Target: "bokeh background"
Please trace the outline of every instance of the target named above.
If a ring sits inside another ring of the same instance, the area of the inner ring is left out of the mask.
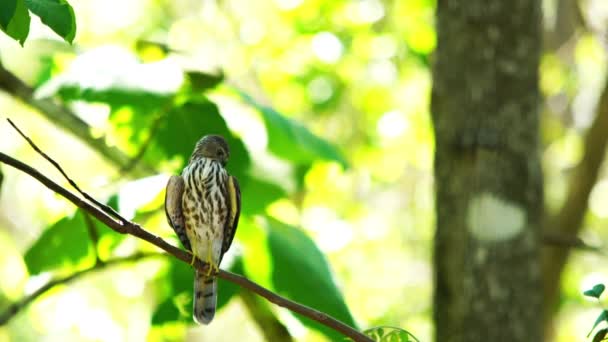
[[[362,329],[385,325],[406,329],[425,342],[432,339],[432,241],[434,229],[433,166],[433,139],[429,108],[433,53],[435,46],[434,1],[322,0],[177,0],[72,0],[77,23],[77,36],[70,46],[33,16],[30,35],[24,46],[0,33],[0,59],[4,68],[35,89],[35,98],[23,100],[11,92],[0,92],[0,116],[11,119],[60,164],[89,194],[111,204],[149,230],[178,245],[163,213],[164,186],[169,175],[180,172],[196,139],[212,131],[229,136],[233,153],[229,169],[242,181],[244,211],[235,243],[223,265],[283,294],[329,312]],[[336,336],[279,308],[249,301],[228,283],[220,282],[220,310],[211,326],[194,326],[190,316],[191,269],[167,258],[155,256],[128,262],[90,273],[47,292],[0,328],[0,341],[141,341],[146,340],[265,341],[259,318],[264,307],[298,341],[336,340]],[[140,240],[115,234],[76,211],[75,207],[19,171],[0,165],[3,176],[0,197],[0,311],[52,279],[96,266],[96,258],[103,261],[156,250]],[[605,34],[608,6],[603,0],[579,1],[576,12],[559,0],[544,0],[545,47],[541,65],[543,163],[547,211],[556,211],[564,201],[568,172],[581,160],[583,134],[594,118],[598,96],[604,85],[606,62]],[[581,291],[608,278],[604,254],[582,250],[573,254],[566,269],[557,327],[557,341],[583,340],[600,307],[582,297]],[[594,246],[608,240],[608,179],[605,171],[591,194],[583,238]],[[32,165],[67,187],[67,182],[5,122],[0,122],[0,150]],[[54,114],[36,109],[35,101],[47,101],[67,111]]]

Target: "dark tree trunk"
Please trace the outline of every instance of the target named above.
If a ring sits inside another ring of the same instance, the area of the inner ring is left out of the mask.
[[[436,341],[446,342],[507,341],[542,341],[542,291],[540,261],[540,224],[543,205],[542,178],[539,155],[538,68],[541,43],[541,0],[437,0],[437,21],[438,41],[433,72],[432,110],[436,140],[435,168],[437,227],[435,242],[435,293],[434,316],[436,327]]]

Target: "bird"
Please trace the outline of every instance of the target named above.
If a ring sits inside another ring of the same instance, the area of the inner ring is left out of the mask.
[[[196,144],[188,163],[180,175],[171,175],[166,186],[165,209],[167,219],[185,249],[192,253],[192,265],[196,258],[209,263],[208,271],[195,270],[193,300],[193,320],[199,324],[209,324],[215,316],[217,301],[217,282],[216,275],[223,257],[230,247],[234,238],[238,224],[241,207],[241,196],[239,184],[236,178],[228,173],[225,168],[230,155],[229,147],[225,139],[219,135],[205,135]]]

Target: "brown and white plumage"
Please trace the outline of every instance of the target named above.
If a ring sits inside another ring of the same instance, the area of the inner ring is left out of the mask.
[[[207,324],[214,318],[217,299],[217,282],[211,272],[219,267],[222,258],[232,243],[237,226],[240,213],[240,190],[237,180],[228,174],[224,167],[229,157],[228,145],[222,137],[215,135],[208,135],[199,140],[188,164],[184,169],[181,176],[172,176],[167,185],[165,208],[169,223],[175,231],[185,248],[191,251],[195,256],[211,265],[209,273],[196,271],[194,282],[194,300],[193,317],[198,323]]]

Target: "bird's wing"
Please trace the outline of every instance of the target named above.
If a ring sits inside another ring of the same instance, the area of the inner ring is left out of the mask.
[[[169,180],[166,187],[165,208],[166,216],[169,224],[173,229],[186,250],[191,251],[191,245],[186,233],[185,221],[182,210],[182,198],[185,186],[182,176],[172,175]]]
[[[238,182],[235,177],[229,175],[228,182],[228,188],[227,186],[228,193],[230,213],[224,228],[224,236],[222,246],[222,256],[228,250],[233,240],[238,224],[241,208],[241,197],[240,188]]]

